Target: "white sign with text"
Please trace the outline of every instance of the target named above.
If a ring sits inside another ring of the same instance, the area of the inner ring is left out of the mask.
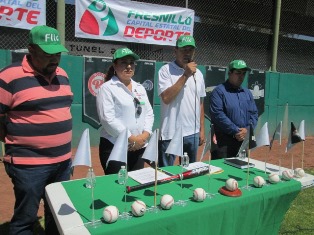
[[[75,37],[117,41],[122,41],[139,43],[163,45],[170,45],[174,46],[178,37],[182,35],[193,35],[194,21],[194,10],[183,8],[152,4],[139,2],[120,0],[76,0]]]
[[[0,0],[0,26],[17,28],[26,29],[31,29],[37,25],[46,25],[46,0],[39,0],[35,1],[29,0]]]

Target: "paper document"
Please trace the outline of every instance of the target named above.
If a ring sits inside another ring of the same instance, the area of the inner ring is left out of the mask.
[[[203,162],[193,162],[195,163],[190,163],[188,167],[185,167],[186,170],[190,170],[197,169],[202,167],[206,167],[209,165]],[[219,173],[223,171],[222,168],[211,165],[210,166],[210,173],[212,174]]]
[[[155,181],[155,169],[148,167],[144,168],[139,170],[128,172],[128,176],[135,180],[136,181],[142,184]],[[162,172],[158,171],[157,172],[157,180],[161,180],[170,177],[170,176]]]

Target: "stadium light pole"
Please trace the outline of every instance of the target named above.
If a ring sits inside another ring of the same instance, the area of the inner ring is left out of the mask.
[[[272,52],[272,62],[271,69],[269,70],[276,72],[277,70],[277,60],[278,48],[278,44],[280,28],[280,23],[281,5],[281,0],[277,0],[276,3],[276,9],[274,25],[273,41]]]

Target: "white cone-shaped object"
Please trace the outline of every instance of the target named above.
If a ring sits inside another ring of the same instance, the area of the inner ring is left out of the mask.
[[[166,153],[175,155],[181,157],[183,156],[183,141],[182,130],[182,126],[181,126],[176,130],[175,134],[170,142],[168,147],[166,151]]]
[[[300,136],[303,141],[305,141],[305,122],[306,121],[302,120],[299,127],[298,131]]]
[[[268,122],[266,122],[260,130],[259,134],[256,137],[256,141],[257,147],[265,146],[269,146],[270,144],[268,128]]]
[[[155,162],[158,166],[158,139],[159,131],[157,128],[153,133],[145,150],[142,156],[143,159],[146,159],[150,161],[151,162]]]
[[[106,168],[108,165],[109,161],[113,160],[123,162],[127,164],[127,160],[128,144],[128,129],[126,129],[120,133],[115,143],[108,160],[106,164]]]
[[[89,129],[85,129],[85,130],[82,135],[80,141],[71,167],[73,167],[79,165],[83,165],[87,166],[92,167],[91,156],[90,144]]]

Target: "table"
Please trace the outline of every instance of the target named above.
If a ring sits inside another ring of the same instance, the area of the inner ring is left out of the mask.
[[[301,178],[297,178],[296,180],[300,182],[303,189],[314,186],[314,176],[309,174],[306,174],[306,176]],[[266,165],[266,171],[270,173],[270,172],[274,172],[277,173],[281,174],[282,171],[287,170],[292,170],[284,167],[280,167],[280,173],[279,172],[279,167],[280,166],[268,163]],[[262,170],[265,170],[265,162],[253,159],[249,159],[251,163],[255,164],[255,168]],[[245,161],[248,161],[247,157],[246,159],[245,157]]]
[[[284,216],[290,205],[301,189],[301,183],[296,180],[287,181],[261,188],[254,188],[250,191],[242,189],[242,197],[227,197],[218,193],[219,188],[225,185],[225,181],[229,178],[235,178],[241,187],[246,185],[247,171],[223,164],[223,160],[214,160],[211,164],[222,168],[224,172],[210,176],[206,175],[190,179],[183,180],[183,189],[179,181],[158,185],[157,204],[159,204],[160,197],[165,194],[171,194],[176,201],[180,199],[189,200],[186,207],[175,206],[170,210],[163,210],[158,213],[147,213],[142,217],[134,217],[128,221],[119,220],[112,224],[101,223],[97,228],[85,228],[84,224],[92,219],[91,189],[84,188],[85,180],[83,179],[51,184],[46,187],[46,194],[49,205],[53,212],[60,234],[112,234],[122,235],[143,234],[157,235],[176,234],[199,234],[226,234],[230,235],[243,234],[277,234]],[[126,206],[128,212],[133,201],[137,199],[144,201],[148,207],[154,205],[154,187],[132,192],[128,195],[124,204],[124,187],[118,184],[116,175],[96,177],[97,181],[94,191],[95,218],[99,220],[102,216],[103,209],[108,205],[114,205],[118,207],[121,213]],[[207,199],[203,202],[194,202],[192,198],[194,188],[202,187],[207,190],[210,181],[210,192],[215,194],[215,198]],[[251,184],[255,176],[259,175],[267,178],[264,172],[264,162],[254,162],[262,165],[261,169],[251,167],[248,182]],[[178,165],[164,168],[174,173],[180,173],[181,169]],[[129,178],[128,185],[132,186],[138,183]]]

